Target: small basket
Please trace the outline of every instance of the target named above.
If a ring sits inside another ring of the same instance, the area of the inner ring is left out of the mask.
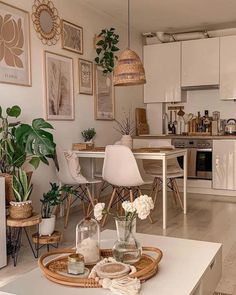
[[[31,217],[33,212],[32,202],[31,201],[21,202],[15,202],[11,201],[10,203],[9,210],[9,214],[12,219],[25,219]]]
[[[92,278],[69,277],[61,273],[66,269],[67,265],[68,255],[75,252],[75,250],[69,249],[62,249],[60,250],[51,251],[42,255],[39,259],[38,263],[40,268],[47,279],[56,283],[63,285],[75,287],[86,288],[100,288],[102,287],[99,282]],[[160,249],[152,247],[142,247],[143,253],[139,261],[133,265],[137,268],[136,272],[129,275],[129,277],[137,278],[142,282],[144,282],[152,277],[157,274],[158,270],[158,265],[162,257],[162,252]],[[112,249],[101,249],[100,251],[101,257],[112,257]],[[149,251],[152,255],[147,254]],[[48,261],[51,256],[52,260]],[[57,256],[55,259],[55,254]]]

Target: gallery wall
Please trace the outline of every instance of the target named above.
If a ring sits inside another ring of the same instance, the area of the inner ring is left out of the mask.
[[[99,121],[94,119],[94,96],[78,94],[79,90],[78,75],[78,57],[93,60],[95,56],[94,45],[94,37],[101,29],[106,28],[115,27],[120,37],[119,47],[125,50],[127,39],[127,30],[126,26],[118,22],[102,12],[93,10],[93,8],[84,6],[80,0],[54,0],[53,2],[58,11],[61,18],[83,27],[84,41],[84,54],[81,55],[62,49],[60,39],[55,46],[46,46],[39,40],[31,22],[31,56],[32,78],[32,87],[17,86],[0,83],[0,105],[4,108],[17,104],[22,108],[21,120],[27,122],[35,118],[41,117],[45,118],[45,80],[43,68],[44,58],[44,51],[46,50],[73,58],[74,64],[74,86],[75,108],[75,120],[71,121],[49,121],[55,128],[54,135],[56,143],[67,149],[71,148],[72,143],[81,142],[81,131],[90,127],[95,127],[97,134],[95,140],[96,146],[102,146],[113,143],[121,137],[114,129],[115,121]],[[143,105],[143,90],[142,86],[127,87],[115,88],[115,118],[119,120],[122,118],[124,111],[132,110]],[[39,200],[42,194],[49,186],[49,181],[56,181],[55,168],[52,162],[49,167],[42,164],[33,174],[33,180],[34,188],[32,198],[36,211],[39,207]],[[10,4],[31,12],[34,0],[8,0],[3,2]],[[132,32],[131,47],[142,56],[142,46],[141,37],[136,32]],[[87,171],[88,162],[83,162]]]

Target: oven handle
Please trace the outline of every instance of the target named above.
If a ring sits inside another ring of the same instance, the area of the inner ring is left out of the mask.
[[[204,149],[198,148],[197,151],[198,153],[198,151],[203,152],[212,152],[212,148],[207,148],[209,149],[205,148],[207,149],[203,148]]]

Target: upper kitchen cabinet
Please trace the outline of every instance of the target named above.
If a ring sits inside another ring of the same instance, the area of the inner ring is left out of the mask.
[[[144,103],[167,102],[176,102],[181,101],[181,92],[180,77],[181,70],[180,68],[181,64],[180,60],[181,54],[181,42],[177,42],[173,43],[167,43],[151,45],[144,46],[144,62],[146,77],[147,82],[144,87]]]
[[[220,99],[225,100],[232,100],[236,99],[236,36],[228,36],[224,37],[221,37],[220,40]]]
[[[218,86],[219,84],[219,38],[210,38],[208,39],[202,39],[187,41],[182,42],[182,87],[186,88],[195,87],[207,87]]]

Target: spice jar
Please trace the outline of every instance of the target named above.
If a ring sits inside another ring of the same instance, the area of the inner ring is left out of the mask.
[[[76,229],[76,253],[79,253],[83,255],[85,264],[96,264],[100,259],[100,228],[98,222],[94,219],[87,217],[77,224]]]
[[[84,259],[83,255],[79,254],[72,254],[68,256],[68,266],[67,270],[69,274],[75,274],[73,275],[83,274],[84,272]]]

